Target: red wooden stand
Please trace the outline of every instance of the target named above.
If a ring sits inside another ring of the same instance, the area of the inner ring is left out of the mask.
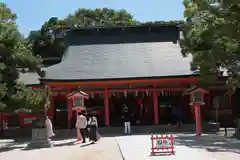
[[[78,128],[76,128],[76,131],[77,143],[80,143],[82,140],[82,136],[80,132],[80,129]],[[74,110],[76,110],[76,119],[78,115],[78,113],[82,111],[82,108],[80,107],[75,107]]]
[[[175,155],[175,153],[174,148],[175,150],[174,143],[175,137],[171,135],[151,135],[151,154],[154,155]],[[162,145],[158,146],[156,145],[157,141],[161,142]]]

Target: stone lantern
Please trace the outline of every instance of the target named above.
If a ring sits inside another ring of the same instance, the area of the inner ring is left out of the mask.
[[[190,95],[190,105],[194,108],[194,112],[196,121],[196,135],[200,136],[202,133],[201,115],[201,110],[200,106],[205,104],[204,99],[204,95],[209,93],[209,91],[202,89],[198,87],[194,87],[189,90],[188,91],[186,94]]]
[[[71,122],[72,114],[73,111],[76,111],[76,114],[81,111],[84,110],[86,110],[86,107],[84,105],[84,99],[88,99],[88,94],[86,94],[86,93],[79,90],[74,92],[73,92],[69,94],[68,94],[67,98],[68,96],[68,115],[69,127],[71,126]]]

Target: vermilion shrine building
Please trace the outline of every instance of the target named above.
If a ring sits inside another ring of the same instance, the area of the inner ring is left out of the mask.
[[[177,41],[179,36],[179,28],[175,25],[152,25],[150,26],[136,26],[122,27],[102,28],[80,29],[73,29],[68,31],[65,39],[66,49],[61,62],[55,65],[45,68],[45,76],[39,79],[39,84],[33,83],[30,85],[35,88],[40,88],[45,85],[50,86],[52,93],[52,105],[49,114],[52,118],[54,125],[61,128],[74,127],[75,119],[73,115],[71,125],[68,124],[68,106],[67,95],[77,88],[89,94],[89,99],[84,101],[87,108],[91,108],[98,116],[100,125],[105,126],[113,126],[122,125],[121,115],[121,111],[124,104],[128,105],[133,115],[133,125],[168,124],[172,113],[170,108],[174,105],[182,106],[184,112],[185,122],[190,123],[194,119],[189,103],[190,99],[188,95],[183,96],[183,92],[193,85],[198,85],[200,80],[198,73],[194,73],[190,69],[191,56],[184,58],[182,56],[178,44],[172,43]],[[233,103],[233,99],[231,95],[226,95],[226,89],[223,81],[224,77],[220,77],[218,82],[207,87],[209,94],[204,96],[205,104],[201,107],[202,117],[205,121],[216,121],[216,116],[215,97],[220,95],[220,100],[218,112],[218,118],[220,121],[223,114],[227,114],[232,117]],[[39,78],[29,73],[21,75],[22,81],[28,81]]]

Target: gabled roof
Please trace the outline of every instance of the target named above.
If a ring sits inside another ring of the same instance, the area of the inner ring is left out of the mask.
[[[83,97],[87,99],[88,99],[88,94],[82,91],[78,90],[79,91],[75,91],[67,95],[67,97],[71,99],[71,98],[76,97]]]
[[[171,76],[175,76],[192,75],[193,73],[190,69],[190,64],[192,57],[183,58],[181,54],[180,47],[176,44],[171,43],[173,42],[139,42],[137,43],[129,43],[107,44],[100,44],[78,45],[71,45],[67,48],[66,52],[63,57],[62,62],[53,66],[46,68],[46,74],[44,79],[49,80],[95,80],[127,78],[158,77]]]

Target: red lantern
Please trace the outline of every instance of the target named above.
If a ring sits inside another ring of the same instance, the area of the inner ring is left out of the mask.
[[[143,104],[142,99],[138,99],[138,104],[141,105]]]

